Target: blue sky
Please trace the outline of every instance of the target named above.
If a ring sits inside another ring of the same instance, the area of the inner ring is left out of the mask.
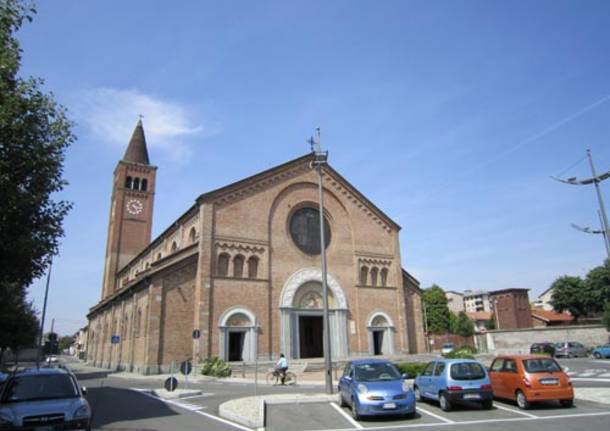
[[[199,194],[306,153],[305,140],[318,125],[332,165],[401,226],[402,263],[426,287],[435,282],[447,290],[529,288],[532,299],[561,274],[582,275],[605,259],[602,239],[573,230],[570,222],[598,227],[594,189],[564,185],[549,179],[584,157],[586,148],[591,148],[599,171],[610,169],[610,4],[606,1],[307,1],[162,2],[158,1],[55,1],[39,2],[37,18],[18,33],[24,50],[22,74],[45,77],[46,85],[69,110],[79,140],[67,152],[65,175],[70,184],[61,196],[75,203],[65,223],[66,234],[53,269],[48,315],[61,333],[70,333],[86,323],[85,313],[100,297],[112,172],[125,147],[139,114],[143,114],[152,162],[159,166],[153,233],[157,234],[186,209]],[[30,295],[40,309],[45,280],[39,280],[30,287]],[[566,173],[569,177],[590,175],[585,161]],[[610,205],[610,181],[602,186]]]

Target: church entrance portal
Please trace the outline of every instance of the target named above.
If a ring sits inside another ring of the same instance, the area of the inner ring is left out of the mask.
[[[382,351],[383,341],[383,336],[385,331],[378,330],[374,330],[376,331],[373,331],[373,344],[374,350],[373,354],[376,355],[381,355],[385,352]]]
[[[303,315],[299,317],[299,328],[300,358],[312,358],[323,357],[323,316],[305,316]]]
[[[229,332],[228,359],[230,361],[243,361],[243,351],[245,336],[245,332],[241,331],[237,332]]]

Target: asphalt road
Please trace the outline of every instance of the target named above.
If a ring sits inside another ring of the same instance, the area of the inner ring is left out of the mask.
[[[487,412],[480,410],[461,409],[448,413],[443,412],[433,403],[420,403],[417,418],[410,420],[393,418],[368,420],[354,422],[349,416],[349,409],[343,409],[329,403],[306,405],[275,406],[269,410],[267,430],[286,430],[377,429],[392,430],[411,429],[442,430],[446,429],[491,430],[519,429],[519,431],[534,431],[550,429],[557,431],[573,431],[610,429],[610,406],[582,401],[578,401],[573,409],[561,409],[554,405],[543,405],[523,414],[514,404],[497,402],[494,410]],[[218,414],[218,406],[227,400],[254,395],[253,384],[209,382],[189,385],[202,391],[203,395],[167,403],[146,394],[140,390],[161,388],[163,381],[146,378],[118,378],[106,371],[84,367],[78,362],[68,359],[68,364],[75,372],[81,384],[88,388],[88,398],[94,411],[94,428],[108,430],[190,430],[231,431],[248,429],[237,424],[224,421]],[[576,387],[610,387],[610,378],[603,376],[610,372],[610,360],[602,361],[587,358],[559,360],[563,366],[567,366]],[[323,387],[306,385],[297,387],[275,387],[259,386],[258,393],[322,392]]]

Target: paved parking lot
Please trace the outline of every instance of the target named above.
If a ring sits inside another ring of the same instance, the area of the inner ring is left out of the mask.
[[[282,405],[268,406],[266,429],[275,431],[288,429],[297,431],[316,430],[379,429],[387,430],[392,429],[440,429],[462,428],[466,426],[485,429],[505,429],[536,430],[546,428],[573,430],[583,429],[591,429],[591,419],[596,418],[596,422],[603,424],[601,429],[610,429],[610,412],[607,405],[580,401],[572,408],[561,408],[558,404],[552,403],[540,404],[525,412],[512,403],[495,401],[493,410],[485,410],[475,407],[459,407],[450,412],[443,412],[436,403],[418,403],[417,414],[414,419],[392,418],[373,418],[355,421],[351,417],[349,408],[340,408],[336,403],[323,403],[292,405]],[[513,424],[507,428],[508,423]],[[561,424],[561,428],[556,427]]]

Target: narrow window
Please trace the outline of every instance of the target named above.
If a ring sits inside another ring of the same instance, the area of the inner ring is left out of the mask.
[[[189,239],[191,243],[194,243],[196,239],[196,231],[195,227],[192,227],[190,230],[189,235]]]
[[[125,188],[131,189],[132,187],[132,178],[131,176],[127,176],[125,182]]]
[[[244,256],[240,255],[236,255],[233,260],[233,276],[237,278],[242,278],[243,276]]]
[[[362,266],[360,270],[360,285],[364,285],[363,286],[367,284],[368,272],[368,267],[366,266]]]
[[[217,275],[222,276],[228,276],[228,269],[230,256],[226,253],[221,253],[218,257]]]
[[[171,245],[171,253],[176,252],[177,248],[177,244],[174,240]]]
[[[140,179],[138,178],[134,178],[133,181],[133,189],[135,190],[139,190],[140,186]]]
[[[135,328],[135,338],[140,337],[141,327],[142,312],[141,309],[138,309],[137,318]]]
[[[145,178],[141,180],[140,189],[140,190],[145,191],[147,191],[147,178],[146,180]]]
[[[248,260],[248,278],[252,279],[256,279],[257,277],[258,265],[259,259],[255,256],[251,256]]]
[[[160,253],[158,253],[157,256],[157,260],[160,260],[162,258],[162,254]]]
[[[387,282],[388,270],[387,268],[383,268],[380,272],[381,284],[381,286],[387,286]]]
[[[373,286],[377,286],[377,282],[378,270],[376,267],[373,267],[370,272],[371,278],[371,285]]]

